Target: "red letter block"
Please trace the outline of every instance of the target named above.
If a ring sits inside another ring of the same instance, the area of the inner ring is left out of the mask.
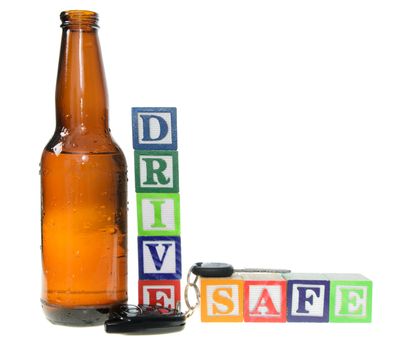
[[[177,303],[180,302],[180,280],[139,280],[139,294],[139,304],[157,305],[168,308],[175,308]]]
[[[241,276],[244,281],[244,322],[286,322],[286,290],[287,284],[285,279],[279,274],[263,274],[257,273],[259,274],[245,274]]]

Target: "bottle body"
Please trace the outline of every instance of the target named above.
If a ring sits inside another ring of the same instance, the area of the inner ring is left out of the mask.
[[[107,121],[108,115],[106,90],[100,53],[95,29],[78,26],[73,30],[69,27],[64,27],[56,93],[56,110],[57,122],[55,134],[43,151],[41,162],[42,238],[42,264],[43,272],[42,305],[47,318],[54,323],[69,325],[89,325],[102,323],[107,316],[110,306],[127,301],[127,174],[126,163],[123,153],[110,136]]]

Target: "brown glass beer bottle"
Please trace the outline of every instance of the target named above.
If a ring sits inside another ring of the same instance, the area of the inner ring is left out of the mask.
[[[111,137],[108,122],[108,106],[106,85],[98,36],[97,14],[89,11],[67,11],[61,13],[62,40],[56,89],[56,131],[42,153],[41,166],[42,236],[42,258],[43,276],[42,305],[47,318],[53,323],[71,325],[86,325],[99,324],[106,319],[110,305],[127,301],[127,250],[126,246],[127,220],[127,174],[125,156]]]

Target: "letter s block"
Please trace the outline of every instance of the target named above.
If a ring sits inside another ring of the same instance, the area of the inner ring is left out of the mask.
[[[175,193],[179,192],[178,154],[178,151],[134,151],[135,159],[135,178],[136,192],[143,192],[150,193],[148,192],[161,193]]]
[[[139,304],[156,305],[168,308],[175,308],[180,301],[180,280],[139,280],[138,285],[138,296]]]
[[[133,141],[134,149],[141,150],[177,150],[177,127],[176,108],[153,108],[145,107],[139,108],[134,107],[132,111]]]
[[[328,278],[323,274],[288,273],[282,275],[288,282],[287,293],[287,318],[288,322],[329,322],[329,290],[330,286]]]
[[[201,322],[243,322],[243,286],[244,284],[240,277],[233,276],[230,278],[201,278]]]
[[[364,323],[371,322],[372,304],[372,281],[359,274],[326,274],[330,282],[330,322],[358,322]]]

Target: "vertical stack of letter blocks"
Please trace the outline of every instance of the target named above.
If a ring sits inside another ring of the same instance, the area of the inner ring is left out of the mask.
[[[135,151],[135,181],[137,197],[139,280],[138,288],[139,304],[157,305],[174,309],[180,301],[181,257],[179,180],[178,165],[176,108],[132,108],[133,132],[133,143]]]
[[[201,278],[201,319],[205,322],[263,322],[371,322],[372,288],[372,282],[360,274],[306,274],[300,273],[276,274],[264,274],[260,273],[248,274],[237,273],[229,278]]]

